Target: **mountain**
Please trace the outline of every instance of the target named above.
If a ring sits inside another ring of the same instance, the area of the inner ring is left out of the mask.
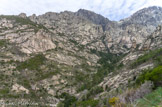
[[[138,24],[149,25],[156,26],[161,23],[161,19],[162,13],[161,15],[162,8],[160,7],[152,6],[154,7],[145,8],[138,11],[128,18],[124,19],[125,23],[131,23],[129,24],[133,23]]]
[[[106,27],[106,25],[113,23],[108,19],[104,17],[103,16],[90,11],[82,9],[79,10],[75,13],[76,15],[84,18],[90,21],[95,24],[100,25],[101,25],[104,31],[105,31]]]
[[[16,16],[4,15],[0,15],[0,79],[1,83],[0,90],[0,97],[3,103],[12,102],[18,105],[19,102],[26,102],[30,107],[32,102],[36,106],[57,106],[55,105],[66,107],[72,106],[83,107],[93,107],[114,106],[117,102],[124,107],[124,104],[133,103],[147,94],[152,92],[152,88],[156,89],[161,86],[161,79],[157,79],[156,81],[150,77],[151,82],[146,79],[149,82],[140,82],[140,85],[136,86],[140,76],[146,76],[140,72],[150,69],[147,72],[154,76],[154,75],[158,76],[156,72],[158,73],[161,66],[162,40],[162,7],[149,7],[138,11],[129,17],[118,22],[112,21],[100,15],[88,10],[81,9],[76,12],[65,11],[60,13],[50,12],[37,16],[34,14],[28,18],[24,12]],[[143,89],[148,86],[148,91]],[[128,90],[131,86],[132,90]]]

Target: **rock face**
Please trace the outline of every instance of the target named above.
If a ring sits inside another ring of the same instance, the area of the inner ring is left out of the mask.
[[[161,29],[162,26],[158,26],[156,30],[149,36],[148,37],[144,42],[142,49],[145,50],[150,50],[162,47],[162,27]]]
[[[122,20],[118,22],[114,28],[116,29],[111,29],[111,30],[106,32],[107,37],[105,40],[110,48],[112,48],[112,52],[118,53],[119,52],[127,52],[130,48],[131,50],[134,49],[139,48],[139,46],[143,44],[143,42],[147,37],[149,35],[155,30],[158,25],[162,24],[162,18],[161,20],[162,14],[161,15],[162,8],[160,7],[151,7],[140,10],[128,18]]]
[[[100,92],[100,88],[104,88],[104,95],[109,89],[110,93],[119,88],[127,89],[129,82],[127,81],[134,81],[134,78],[140,74],[143,69],[152,68],[155,66],[151,61],[133,69],[129,68],[130,63],[136,60],[139,56],[143,55],[145,50],[151,50],[162,47],[162,7],[150,7],[141,10],[129,17],[118,22],[112,21],[100,15],[88,10],[81,9],[76,12],[65,11],[60,13],[49,12],[42,15],[37,16],[34,14],[28,18],[24,12],[17,16],[0,16],[0,79],[2,85],[0,87],[0,94],[3,93],[2,97],[9,96],[13,96],[17,95],[19,97],[25,94],[24,99],[29,100],[33,97],[39,100],[39,102],[51,104],[55,105],[63,99],[61,96],[67,93],[80,99],[83,100],[92,93],[99,94],[89,96],[95,98],[102,97],[102,95],[94,92],[96,90]],[[118,69],[122,63],[125,66],[121,69]],[[112,74],[108,72],[115,70]]]
[[[18,16],[22,18],[27,18],[26,14],[24,13],[20,13]]]
[[[15,91],[17,93],[22,92],[26,92],[24,93],[29,94],[29,90],[18,84],[14,84],[12,87],[12,91]]]
[[[22,34],[24,35],[28,35],[28,36],[20,37],[18,41],[22,41],[21,37],[26,42],[21,42],[23,43],[22,47],[22,51],[27,53],[38,52],[42,52],[50,49],[54,49],[56,46],[51,40],[57,38],[53,36],[56,35],[61,35],[65,37],[59,38],[60,39],[64,38],[64,41],[72,40],[75,41],[81,45],[83,45],[87,48],[92,49],[96,49],[100,51],[110,51],[110,52],[119,54],[120,53],[127,53],[131,51],[136,49],[140,49],[140,47],[147,38],[147,36],[151,34],[156,28],[159,24],[162,24],[162,12],[161,14],[162,8],[160,7],[151,7],[140,10],[128,18],[122,20],[118,22],[114,22],[104,17],[93,12],[87,10],[81,9],[74,13],[72,12],[67,11],[59,13],[48,12],[43,15],[37,16],[34,14],[31,16],[29,16],[29,19],[35,23],[44,25],[46,27],[54,34],[42,34],[38,33],[37,32],[36,37],[32,36],[36,34]],[[13,21],[9,20],[6,20],[6,18],[3,18],[0,23],[2,28],[3,27],[11,28],[15,25],[13,25]],[[22,18],[27,18],[26,13],[22,13],[18,16]],[[20,29],[24,29],[30,27],[28,26],[22,26],[25,28],[18,28]],[[27,37],[34,37],[34,39],[30,38],[29,40],[25,40],[29,38]],[[40,42],[39,38],[41,38]],[[28,49],[26,48],[31,47]],[[47,40],[44,39],[47,38]],[[36,41],[37,38],[38,40]]]
[[[104,17],[93,12],[82,9],[81,9],[74,13],[66,11],[61,13],[47,13],[34,18],[32,18],[33,16],[29,18],[35,22],[43,24],[47,27],[50,28],[59,29],[60,32],[64,32],[67,36],[69,33],[71,38],[73,34],[76,34],[74,38],[78,38],[80,35],[82,39],[83,38],[88,36],[93,35],[92,37],[99,36],[103,38],[102,43],[98,43],[100,44],[104,44],[104,48],[110,50],[110,52],[115,53],[121,53],[125,52],[126,53],[130,51],[131,50],[138,49],[140,45],[142,45],[144,40],[148,37],[147,36],[153,32],[159,24],[162,24],[162,13],[161,15],[162,8],[160,7],[151,7],[140,10],[128,18],[122,20],[118,22],[114,22]],[[89,27],[90,28],[94,28],[93,27],[96,29],[90,31]],[[85,44],[88,43],[82,41],[84,45]],[[90,25],[90,23],[96,24],[94,25]],[[84,41],[88,39],[87,37]],[[88,33],[86,32],[91,31]],[[85,31],[85,33],[82,32]],[[95,40],[90,40],[93,41]]]
[[[56,46],[52,41],[50,36],[51,35],[44,32],[41,30],[39,31],[35,34],[36,33],[26,33],[28,32],[22,33],[18,33],[20,34],[15,33],[11,33],[6,35],[5,37],[11,41],[9,42],[16,43],[17,43],[17,45],[21,47],[21,50],[22,52],[30,54],[31,53],[43,52],[51,49],[55,49],[56,47]]]
[[[53,43],[49,34],[47,34],[44,32],[40,30],[41,31],[39,31],[35,34],[34,35],[30,35],[30,38],[26,38],[26,40],[24,40],[24,41],[21,45],[22,49],[21,50],[26,53],[29,53],[42,52],[52,49],[55,49],[56,47],[57,46]],[[21,40],[20,40],[21,42],[23,41]]]
[[[4,27],[8,28],[12,28],[13,27],[13,23],[12,25],[11,21],[4,19],[2,19],[0,23],[0,28],[4,28]]]
[[[152,64],[147,64],[147,65],[140,67],[136,69],[132,69],[120,70],[119,71],[117,75],[113,76],[113,74],[109,74],[105,79],[104,77],[104,81],[100,83],[100,87],[101,85],[104,89],[105,91],[107,87],[109,87],[111,91],[112,91],[118,88],[123,87],[121,88],[125,87],[124,88],[128,87],[129,81],[133,81],[133,78],[139,75],[142,71],[142,70],[150,68],[152,68],[155,66]]]
[[[130,17],[123,20],[121,21],[125,21],[125,24],[133,24],[131,23],[137,24],[141,24],[146,26],[147,25],[152,26],[150,25],[155,26],[156,26],[160,24],[161,22],[162,12],[161,14],[162,8],[160,7],[152,6],[154,7],[145,8],[138,11]]]
[[[106,29],[106,25],[113,23],[108,19],[100,15],[93,12],[82,9],[79,10],[74,14],[80,17],[82,17],[90,21],[95,24],[103,26],[102,27],[104,31]]]

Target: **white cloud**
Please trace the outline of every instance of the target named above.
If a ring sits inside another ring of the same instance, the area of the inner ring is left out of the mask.
[[[0,14],[18,14],[22,12],[24,12],[28,14],[28,15],[32,15],[34,13],[38,15],[49,11],[58,12],[66,10],[71,11],[76,11],[81,8],[90,10],[100,14],[112,20],[118,20],[129,16],[138,10],[145,7],[157,5],[155,6],[162,6],[162,0],[0,0]]]

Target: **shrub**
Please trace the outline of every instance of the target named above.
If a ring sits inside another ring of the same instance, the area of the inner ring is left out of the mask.
[[[60,98],[64,98],[64,102],[63,100],[62,103],[64,106],[65,107],[69,107],[75,102],[76,102],[77,99],[75,97],[70,95],[71,94],[66,93],[62,93],[60,97]]]
[[[98,86],[92,88],[91,89],[88,94],[87,96],[89,96],[89,97],[93,95],[95,95],[99,93],[103,92],[103,88]]]
[[[35,81],[39,81],[50,77],[56,74],[57,72],[58,71],[54,72],[49,72],[42,74],[43,73],[39,73],[40,77],[38,75],[37,78],[35,78]]]
[[[31,70],[38,70],[40,66],[44,64],[44,61],[47,59],[43,56],[45,55],[39,54],[31,58],[24,62],[20,63],[17,67],[18,70],[28,69]]]
[[[58,32],[57,34],[60,36],[65,36],[65,34],[63,33]]]
[[[60,101],[57,105],[57,107],[64,107],[64,104],[61,102]]]
[[[91,100],[81,101],[76,103],[76,107],[96,107],[98,105],[99,101],[97,100],[89,99]]]
[[[146,62],[147,61],[151,59],[157,59],[155,58],[162,55],[162,48],[160,49],[153,50],[139,57],[136,61],[131,64],[131,67],[134,68],[141,64]]]
[[[136,82],[137,84],[144,83],[144,81],[149,80],[153,81],[155,86],[158,87],[156,86],[161,86],[162,80],[162,66],[159,66],[157,67],[152,70],[148,70],[146,71],[141,75],[137,78]]]
[[[113,106],[119,101],[119,98],[115,97],[109,99],[109,104]]]
[[[156,61],[156,65],[162,65],[162,56],[158,56],[155,60]]]
[[[85,89],[91,89],[91,87],[93,87],[97,84],[98,84],[102,81],[105,76],[107,76],[108,73],[113,72],[116,68],[114,67],[118,64],[116,63],[125,55],[116,55],[109,53],[105,53],[100,51],[94,50],[96,49],[91,49],[90,52],[94,54],[95,54],[100,57],[100,58],[97,63],[101,65],[102,66],[98,66],[97,70],[97,74],[96,72],[95,74],[91,75],[92,81],[90,82],[83,83],[85,84],[78,90],[81,91]]]
[[[151,72],[153,70],[148,69],[147,70],[143,70],[141,76],[140,74],[136,80],[136,84],[140,85],[141,84],[145,82],[145,76],[147,72]]]
[[[72,39],[69,39],[69,41],[76,45],[78,45],[80,44],[76,41]]]
[[[9,93],[9,89],[7,88],[8,89],[4,89],[0,90],[0,94],[5,95]]]
[[[6,40],[0,40],[0,47],[1,47],[6,45]]]

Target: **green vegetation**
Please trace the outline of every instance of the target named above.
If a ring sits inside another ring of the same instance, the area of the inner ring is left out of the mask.
[[[124,56],[122,55],[118,55],[110,53],[106,53],[105,51],[105,53],[100,51],[94,50],[96,49],[91,49],[90,52],[94,54],[95,54],[101,58],[99,59],[98,63],[101,64],[103,69],[107,68],[106,69],[108,68],[112,70],[113,68],[114,70],[114,64],[115,64]]]
[[[76,45],[80,45],[79,44],[77,41],[71,39],[69,39],[69,41]]]
[[[39,54],[29,59],[24,62],[20,63],[17,67],[18,70],[28,69],[31,70],[38,70],[39,69],[41,65],[43,65],[46,60],[47,59],[43,56],[45,55]]]
[[[70,95],[67,93],[63,93],[59,96],[57,97],[65,99],[59,103],[58,106],[59,107],[96,107],[98,105],[99,101],[97,100],[90,99],[81,101],[77,101],[77,100],[74,96]],[[95,91],[92,92],[98,92],[101,90],[98,91],[95,90]]]
[[[76,41],[71,39],[68,40],[71,42],[75,45],[81,50],[82,50],[86,47],[84,45],[80,44]]]
[[[153,81],[155,86],[157,87],[161,85],[162,81],[162,66],[159,66],[157,67],[152,70],[145,70],[144,73],[137,78],[136,83],[139,84],[143,83],[147,80],[149,80]]]
[[[84,90],[85,89],[89,89],[89,90],[97,84],[100,83],[107,74],[114,71],[115,69],[115,67],[117,63],[121,58],[122,57],[124,56],[122,55],[120,55],[120,56],[109,53],[106,53],[91,49],[91,53],[98,55],[100,58],[98,62],[101,66],[98,67],[97,72],[97,73],[91,75],[92,81],[88,81],[84,83],[82,87],[81,86],[80,91]]]
[[[26,18],[22,18],[18,16],[10,15],[1,15],[0,18],[5,18],[9,20],[15,20],[15,23],[19,23],[21,25],[31,25],[35,32],[35,33],[38,32],[39,29],[43,29],[47,31],[49,30],[44,26],[40,24],[37,24],[31,21],[30,19]]]
[[[0,40],[0,47],[6,46],[6,42],[7,44],[6,40]]]
[[[155,61],[157,62],[154,64],[158,65],[162,65],[162,55],[157,57],[156,57]]]
[[[98,86],[94,86],[96,87],[92,87],[87,94],[85,99],[90,99],[94,97],[96,95],[102,92],[103,92],[103,88]]]
[[[35,26],[34,22],[31,21],[31,20],[23,18],[17,16],[11,15],[1,15],[0,18],[5,18],[9,20],[15,20],[16,22],[14,23],[18,23],[24,25],[29,25],[27,24],[34,25]]]
[[[44,74],[42,73],[41,72],[37,78],[35,78],[35,81],[39,81],[50,77],[56,74],[57,74],[57,70],[56,72],[49,72]]]
[[[95,86],[100,83],[106,75],[109,75],[107,74],[114,71],[118,68],[115,68],[118,62],[123,56],[124,55],[115,55],[110,53],[106,53],[95,50],[91,50],[91,53],[95,54],[100,57],[99,61],[97,62],[101,65],[96,67],[97,69],[96,73],[90,74],[84,75],[86,74],[78,74],[77,79],[81,80],[82,81],[84,82],[83,83],[79,88],[77,91],[80,92],[78,91],[82,91],[86,89],[88,89],[89,90],[87,94],[82,97],[82,100],[84,100],[76,103],[78,107],[86,107],[90,106],[91,107],[95,107],[98,103],[98,101],[94,100],[92,100],[93,97],[99,93],[103,92],[103,88],[101,87]],[[122,64],[120,64],[120,67],[122,67]],[[82,80],[86,80],[84,81]]]
[[[136,106],[141,107],[151,107],[161,105],[162,99],[161,101],[162,97],[162,87],[161,89],[162,83],[162,48],[160,49],[158,49],[151,51],[140,57],[133,63],[131,65],[132,68],[139,66],[139,65],[151,60],[153,63],[154,61],[155,68],[151,69],[143,70],[141,75],[139,75],[139,76],[136,80],[136,85],[138,86],[142,84],[146,81],[152,81],[154,84],[154,89],[156,89],[155,91],[149,94],[143,98],[137,101],[138,105]]]
[[[161,107],[162,103],[162,87],[159,87],[159,88],[155,90],[151,93],[147,95],[143,98],[137,101],[137,107]]]
[[[2,99],[7,98],[19,98],[23,97],[19,94],[11,94],[9,90],[11,89],[8,88],[3,88],[5,89],[1,89],[0,92],[0,98],[4,98]]]
[[[99,102],[100,101],[96,100],[90,99],[91,100],[83,101],[79,101],[76,103],[76,107],[97,107],[97,106]]]
[[[134,68],[146,62],[146,61],[156,59],[156,57],[160,56],[161,54],[162,56],[162,48],[160,49],[158,49],[150,51],[150,52],[143,55],[139,57],[136,61],[131,64],[131,67]]]
[[[74,104],[75,101],[76,103],[77,99],[73,96],[72,96],[67,93],[62,93],[61,96],[58,97],[63,98],[65,99],[61,102],[64,106],[62,107],[69,107],[73,104]]]
[[[20,84],[26,88],[29,89],[31,88],[30,81],[27,79],[23,77],[20,78],[19,76],[19,80],[22,80],[17,82],[19,83],[17,84]]]
[[[65,34],[63,33],[58,32],[57,34],[60,36],[65,36]]]
[[[116,104],[119,100],[119,98],[115,97],[111,98],[110,97],[109,101],[108,101],[110,105],[115,106]]]
[[[149,52],[144,55],[139,57],[136,61],[131,64],[132,69],[133,68],[139,66],[139,65],[151,60],[154,63],[155,67],[156,68],[151,69],[143,70],[141,75],[138,75],[140,76],[136,79],[136,83],[134,83],[138,86],[146,81],[152,81],[154,83],[154,87],[155,89],[159,87],[160,85],[161,87],[162,81],[162,47],[161,49],[157,49]]]
[[[1,94],[4,95],[9,93],[9,89],[7,88],[8,89],[4,89],[0,90],[0,96]]]

